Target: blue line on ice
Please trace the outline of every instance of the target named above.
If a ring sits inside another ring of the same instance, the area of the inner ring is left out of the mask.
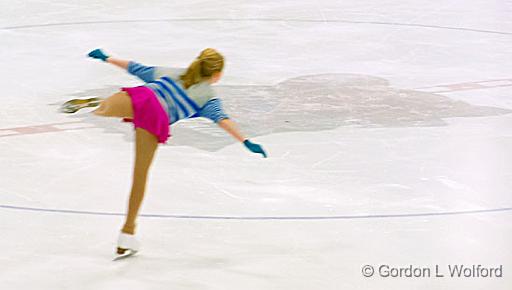
[[[364,219],[389,218],[400,218],[421,217],[438,216],[461,215],[479,214],[490,213],[508,212],[512,211],[512,207],[502,208],[486,209],[437,212],[411,213],[385,214],[351,215],[316,216],[227,216],[193,215],[163,214],[141,214],[140,217],[153,218],[189,219],[222,220],[321,220]],[[0,208],[15,210],[65,214],[93,215],[100,216],[124,216],[124,213],[87,211],[81,210],[55,209],[39,208],[5,205],[0,205]]]

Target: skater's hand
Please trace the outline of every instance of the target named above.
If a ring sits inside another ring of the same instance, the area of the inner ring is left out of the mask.
[[[100,49],[96,49],[88,53],[88,56],[92,58],[99,59],[103,61],[107,61],[105,60],[110,56],[108,56]]]
[[[267,154],[266,153],[263,149],[259,144],[257,144],[250,142],[248,139],[243,142],[247,149],[254,153],[258,153],[262,154],[264,158],[267,158]]]
[[[258,144],[253,143],[251,142],[242,135],[237,128],[235,122],[228,118],[219,120],[218,125],[229,133],[236,139],[244,144],[247,149],[254,153],[258,153],[263,155],[264,158],[267,158],[267,155],[263,148]]]

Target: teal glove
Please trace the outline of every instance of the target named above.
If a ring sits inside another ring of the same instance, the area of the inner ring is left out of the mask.
[[[88,53],[88,56],[92,58],[99,59],[103,61],[107,61],[105,60],[110,56],[108,56],[100,49],[96,49]]]
[[[259,144],[257,144],[250,142],[248,139],[243,142],[247,149],[254,153],[258,153],[262,154],[264,158],[267,158],[267,154],[266,153],[263,149]]]

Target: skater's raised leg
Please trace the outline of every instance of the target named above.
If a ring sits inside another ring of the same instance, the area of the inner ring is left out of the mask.
[[[60,110],[65,113],[74,113],[83,108],[92,107],[100,107],[92,113],[99,116],[111,117],[132,118],[133,116],[133,111],[131,99],[129,95],[125,91],[121,91],[105,99],[96,98],[78,99],[73,99],[63,104]]]
[[[133,108],[131,98],[125,91],[121,91],[113,95],[102,101],[98,109],[93,112],[95,115],[107,117],[133,118]]]

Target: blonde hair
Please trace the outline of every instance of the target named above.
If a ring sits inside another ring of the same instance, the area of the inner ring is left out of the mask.
[[[210,48],[206,48],[201,53],[188,68],[184,74],[179,77],[183,82],[184,87],[187,89],[192,86],[210,77],[215,73],[222,71],[224,64],[224,57],[214,49]]]

